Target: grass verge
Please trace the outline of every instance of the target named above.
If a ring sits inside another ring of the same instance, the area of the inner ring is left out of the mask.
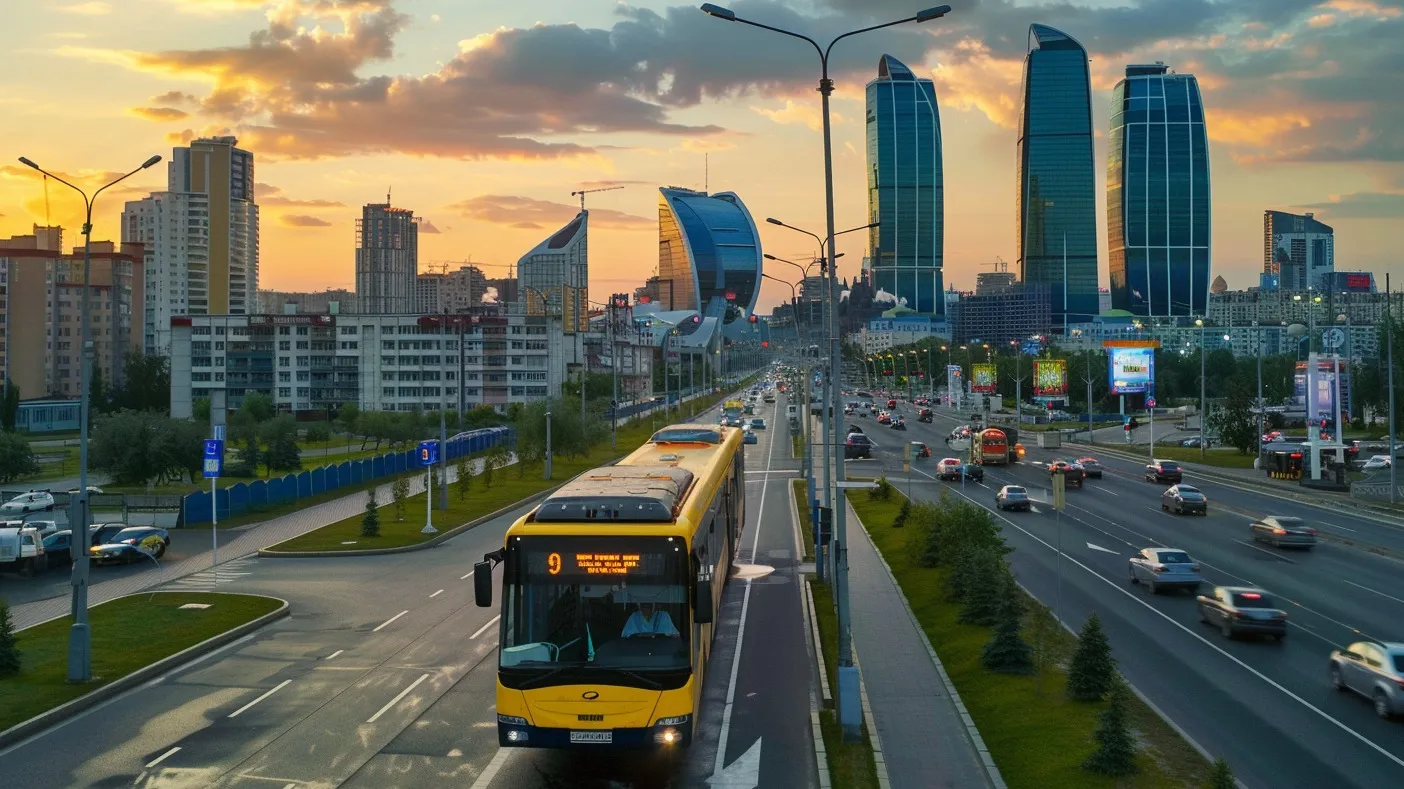
[[[804,556],[802,561],[807,562],[815,561],[813,526],[811,521],[809,508],[806,501],[807,495],[807,481],[803,479],[791,480],[793,496],[798,514],[800,530],[804,546]]]
[[[1156,458],[1223,468],[1252,469],[1255,456],[1251,454],[1243,455],[1233,448],[1210,448],[1206,450],[1205,457],[1201,460],[1199,448],[1162,445],[1157,444],[1154,452]],[[1104,442],[1093,447],[1092,455],[1098,449],[1106,449],[1129,458],[1148,462],[1149,451],[1145,445],[1114,445],[1109,445]]]
[[[981,666],[981,654],[992,633],[989,628],[958,623],[959,606],[946,599],[946,570],[920,567],[916,531],[890,527],[901,506],[900,490],[888,501],[877,501],[862,493],[848,497],[897,579],[901,589],[941,659],[1009,788],[1051,789],[1159,789],[1204,785],[1210,765],[1182,738],[1140,700],[1132,698],[1131,723],[1140,749],[1137,756],[1138,774],[1117,780],[1087,772],[1080,765],[1095,748],[1091,737],[1104,704],[1069,701],[1064,692],[1066,675],[1063,669],[1075,648],[1075,638],[1060,627],[1046,607],[1028,598],[1022,633],[1035,650],[1038,669],[1036,676],[1014,676],[992,673]]]
[[[0,730],[7,729],[153,663],[280,608],[282,602],[273,598],[253,595],[197,593],[148,593],[123,597],[92,607],[88,615],[91,629],[93,681],[82,684],[67,683],[67,646],[71,619],[67,616],[16,633],[22,664],[21,673],[0,681]],[[181,606],[189,603],[206,604],[210,608],[181,610]]]
[[[870,735],[864,721],[859,742],[844,742],[836,710],[821,709],[819,713],[832,787],[836,789],[877,789],[878,780]],[[837,688],[836,672],[837,660],[836,650],[833,646],[838,640],[837,612],[832,604],[832,590],[824,583],[810,577],[810,590],[815,602],[815,609],[821,641],[826,647],[823,652],[826,672],[830,687]]]

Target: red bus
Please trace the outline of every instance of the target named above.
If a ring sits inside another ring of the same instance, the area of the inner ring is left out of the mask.
[[[1009,461],[1009,449],[1006,435],[1001,429],[989,428],[980,432],[976,440],[972,441],[972,463],[979,465],[1007,465]]]

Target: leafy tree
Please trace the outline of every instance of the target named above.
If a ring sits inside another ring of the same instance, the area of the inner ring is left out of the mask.
[[[578,402],[573,403],[568,400],[536,401],[525,405],[516,421],[518,444],[518,456],[524,465],[536,466],[544,462],[547,453],[546,430],[546,413],[550,411],[550,452],[552,456],[573,458],[588,454],[593,436],[602,435],[596,432],[600,426],[587,425],[580,418]]]
[[[21,653],[17,645],[9,604],[4,598],[0,598],[0,677],[12,676],[18,674],[21,668]]]
[[[1079,634],[1078,645],[1070,663],[1067,682],[1067,694],[1074,699],[1086,701],[1101,700],[1116,682],[1116,662],[1111,653],[1110,645],[1102,628],[1098,616],[1094,613],[1087,618]]]
[[[90,460],[93,467],[107,473],[118,485],[144,485],[152,481],[163,483],[198,478],[202,464],[203,427],[188,420],[177,420],[160,413],[123,410],[100,418],[94,423],[90,449]]]
[[[302,467],[299,447],[297,443],[297,424],[290,414],[283,414],[263,423],[260,430],[260,436],[267,449],[262,459],[269,472],[282,472],[299,471]]]
[[[868,495],[870,499],[881,501],[889,501],[891,498],[895,489],[883,473],[877,481],[876,487],[868,489]]]
[[[1222,756],[1214,761],[1211,771],[1209,781],[1206,785],[1206,789],[1237,789],[1237,784],[1230,766]]]
[[[7,484],[20,478],[40,473],[41,468],[35,457],[30,444],[19,434],[12,432],[0,433],[0,484]]]
[[[998,620],[992,640],[986,644],[982,652],[982,663],[986,668],[1000,673],[1026,675],[1034,672],[1033,654],[1031,646],[1024,640],[1020,632],[1022,607],[1018,589],[1013,580],[1012,575],[1006,574],[1006,582],[997,616]]]
[[[378,509],[379,506],[376,499],[375,488],[371,488],[368,492],[365,508],[365,514],[362,521],[361,536],[369,538],[379,537],[380,533]]]
[[[1257,420],[1253,406],[1255,397],[1245,381],[1234,379],[1228,383],[1228,394],[1222,407],[1207,417],[1206,425],[1217,432],[1222,443],[1235,447],[1242,454],[1248,454],[1250,450],[1256,450],[1260,442],[1257,426]]]
[[[350,435],[356,433],[362,412],[356,403],[341,403],[338,408],[335,421],[340,431]]]
[[[459,459],[456,465],[456,488],[460,501],[466,500],[470,491],[473,473],[472,459],[466,456]]]
[[[331,439],[332,433],[330,424],[326,422],[314,422],[308,424],[305,430],[305,440],[309,442],[325,442]]]
[[[904,498],[898,513],[892,524],[894,528],[901,528],[905,526],[911,515],[912,506],[910,499]]]
[[[7,378],[5,383],[4,390],[0,397],[0,424],[7,433],[16,431],[18,413],[20,402],[20,391],[15,383]]]
[[[1131,731],[1128,717],[1129,691],[1123,682],[1116,681],[1110,690],[1109,704],[1101,714],[1093,736],[1098,747],[1083,764],[1084,770],[1117,777],[1136,773],[1135,754],[1136,747]]]
[[[407,501],[410,494],[410,479],[406,476],[402,476],[392,483],[391,490],[392,497],[396,512],[396,521],[403,521],[405,517]]]
[[[170,413],[170,389],[171,381],[169,359],[162,355],[132,351],[125,354],[123,366],[123,385],[114,402],[118,407],[136,411],[151,411]]]
[[[212,408],[212,403],[209,397],[199,397],[193,399],[192,410],[192,417],[194,421],[203,425],[211,424]]]

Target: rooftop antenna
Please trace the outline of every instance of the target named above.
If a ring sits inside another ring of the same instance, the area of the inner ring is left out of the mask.
[[[625,188],[621,185],[602,187],[601,188],[572,191],[571,196],[580,198],[580,205],[582,214],[585,210],[585,195],[591,193],[616,190]]]
[[[388,208],[392,205],[391,196],[392,187],[388,185],[387,190],[387,195],[386,204]]]

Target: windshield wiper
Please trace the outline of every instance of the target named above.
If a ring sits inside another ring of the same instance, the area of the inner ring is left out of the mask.
[[[662,689],[662,684],[640,673],[633,671],[621,669],[609,669],[629,678],[633,679],[642,684],[653,689]]]
[[[560,666],[533,677],[524,680],[517,685],[516,690],[525,690],[543,682],[548,679],[561,673],[572,666]]]

